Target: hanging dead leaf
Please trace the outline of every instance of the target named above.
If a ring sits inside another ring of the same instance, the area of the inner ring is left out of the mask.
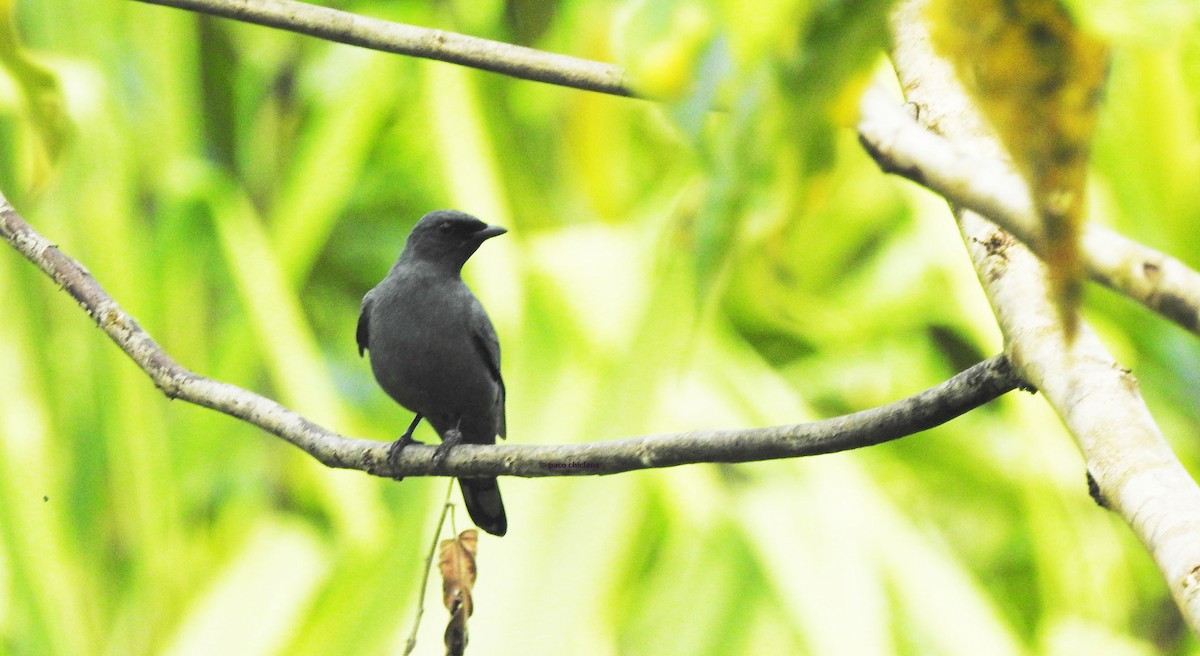
[[[451,615],[444,637],[448,654],[457,656],[463,654],[467,643],[467,619],[473,612],[472,590],[476,579],[476,566],[475,557],[479,535],[475,529],[469,529],[461,532],[456,538],[441,541],[439,545],[439,568],[443,581],[443,603]]]
[[[1085,272],[1079,254],[1079,237],[1084,216],[1085,173],[1099,104],[1108,68],[1108,48],[1104,43],[1080,30],[1059,0],[935,0],[928,6],[932,37],[937,51],[954,63],[958,76],[997,134],[1029,186],[1042,223],[1044,243],[1039,246],[1050,272],[1054,296],[1068,337],[1073,335]]]
[[[444,641],[447,656],[463,656],[467,643],[467,615],[465,606],[459,606],[452,614],[444,635]]]

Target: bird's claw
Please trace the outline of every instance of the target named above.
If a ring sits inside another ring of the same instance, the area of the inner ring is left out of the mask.
[[[424,444],[414,439],[410,433],[406,433],[392,443],[389,448],[387,456],[387,464],[393,468],[398,466],[400,454],[407,445],[414,444]],[[403,480],[402,475],[395,480]]]
[[[447,458],[452,448],[463,441],[463,437],[461,431],[456,428],[448,429],[443,437],[443,443],[438,446],[433,455],[433,462],[436,466],[440,466]]]

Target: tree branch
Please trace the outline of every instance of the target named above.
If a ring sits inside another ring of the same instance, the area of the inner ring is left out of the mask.
[[[445,31],[392,22],[293,0],[137,0],[142,2],[172,7],[233,19],[375,50],[432,59],[499,73],[518,78],[620,96],[637,96],[630,87],[623,69],[618,66]]]
[[[1136,379],[1115,361],[1086,322],[1081,321],[1074,340],[1067,338],[1050,299],[1046,269],[1028,248],[980,214],[956,206],[960,230],[1003,333],[1015,367],[1042,392],[1074,438],[1104,499],[1129,525],[1154,558],[1185,618],[1195,630],[1200,630],[1200,490],[1176,458],[1140,395]],[[1004,160],[1003,149],[957,80],[951,64],[933,52],[924,10],[925,0],[904,0],[894,8],[892,59],[907,98],[921,107],[920,120],[969,151]]]
[[[939,194],[956,207],[972,210],[988,218],[1042,255],[1046,241],[1024,179],[1002,157],[982,157],[920,125],[887,91],[874,84],[863,97],[858,133],[863,146],[885,172],[900,175]],[[1081,251],[1089,276],[1200,336],[1200,275],[1179,260],[1131,240],[1103,226],[1087,223],[1083,229]]]
[[[887,405],[823,421],[763,428],[699,431],[573,445],[460,445],[439,465],[432,464],[434,446],[414,445],[404,449],[395,468],[387,463],[388,443],[350,438],[325,429],[269,399],[236,386],[197,375],[174,360],[103,289],[87,270],[34,230],[0,194],[0,236],[44,272],[72,296],[105,332],[151,379],[166,396],[206,407],[249,422],[299,447],[327,466],[360,470],[383,476],[482,476],[509,475],[530,477],[607,474],[706,462],[733,463],[824,454],[869,446],[932,428],[1023,385],[1004,355],[993,357],[922,393]]]

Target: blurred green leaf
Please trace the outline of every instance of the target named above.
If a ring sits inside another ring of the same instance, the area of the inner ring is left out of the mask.
[[[27,120],[22,121],[23,130],[19,141],[24,161],[19,164],[22,176],[6,175],[5,180],[36,188],[44,186],[68,139],[69,125],[63,92],[57,75],[26,48],[19,37],[15,14],[16,4],[13,0],[0,1],[0,65],[16,85],[19,97],[15,103]]]

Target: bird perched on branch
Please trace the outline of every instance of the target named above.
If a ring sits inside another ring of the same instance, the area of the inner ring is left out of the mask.
[[[412,230],[402,253],[385,278],[364,296],[356,334],[360,355],[368,349],[371,368],[378,383],[397,403],[417,414],[405,433],[390,447],[388,460],[393,460],[406,445],[415,441],[411,435],[423,417],[443,439],[434,456],[435,463],[445,459],[454,446],[461,443],[494,444],[497,436],[506,437],[505,389],[500,370],[500,351],[498,337],[483,307],[461,278],[462,266],[484,241],[507,231],[459,211],[441,210],[424,215]],[[473,523],[488,532],[501,537],[507,531],[507,521],[496,477],[484,478],[458,478],[465,505]]]

